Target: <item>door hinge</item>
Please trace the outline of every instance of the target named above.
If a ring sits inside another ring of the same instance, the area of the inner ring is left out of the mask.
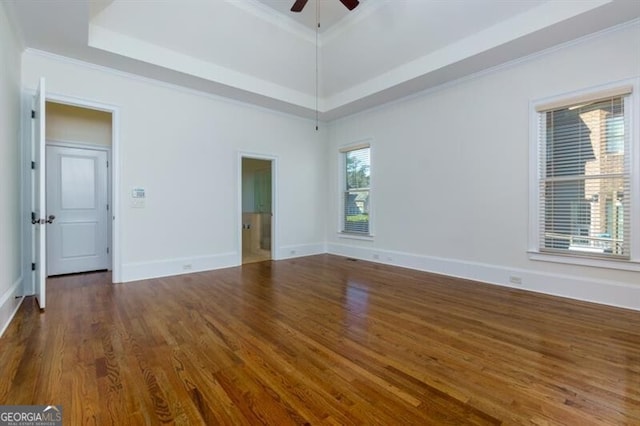
[[[31,118],[34,119],[36,118],[36,112],[37,111],[33,110],[31,112]]]
[[[36,263],[32,263],[31,266],[31,270],[34,271],[36,270]]]
[[[35,170],[36,166],[36,165],[35,161],[31,161],[31,169],[34,170]]]
[[[106,205],[106,210],[109,211],[109,204]]]
[[[106,249],[107,254],[109,254],[110,251],[108,246]]]
[[[109,162],[107,159],[106,164],[107,169],[109,166]]]
[[[38,223],[40,222],[36,220],[36,214],[35,212],[31,212],[31,223],[34,224]]]

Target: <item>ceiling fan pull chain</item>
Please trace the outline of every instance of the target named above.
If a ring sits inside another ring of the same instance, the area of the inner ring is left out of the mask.
[[[315,101],[315,113],[316,123],[315,130],[318,131],[319,129],[319,71],[319,43],[320,19],[320,15],[319,2],[320,1],[316,0],[316,21],[317,25],[316,29],[315,62],[315,90],[316,94]]]

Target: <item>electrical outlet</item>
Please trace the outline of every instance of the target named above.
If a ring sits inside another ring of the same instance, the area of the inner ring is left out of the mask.
[[[192,264],[183,264],[183,270],[191,270],[192,268]]]
[[[290,250],[290,255],[295,255],[296,254],[296,250]]]
[[[372,258],[375,260],[379,260],[380,257],[379,254],[373,254]]]
[[[521,285],[522,283],[522,278],[518,276],[511,275],[510,277],[509,275],[509,282],[512,284]]]

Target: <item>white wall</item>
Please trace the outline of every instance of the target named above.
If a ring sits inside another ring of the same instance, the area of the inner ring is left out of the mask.
[[[283,258],[294,250],[299,255],[322,252],[324,248],[323,201],[317,194],[325,194],[324,165],[325,148],[313,122],[127,75],[27,50],[23,55],[23,83],[27,89],[34,89],[40,76],[45,77],[49,93],[118,106],[120,120],[119,145],[120,187],[114,191],[121,204],[120,212],[114,212],[120,221],[121,236],[122,281],[210,269],[240,264],[239,151],[277,156],[278,178],[276,258]],[[131,208],[130,192],[133,187],[146,188],[146,208]]]
[[[21,272],[21,223],[20,218],[21,190],[20,167],[21,160],[20,139],[20,54],[21,48],[6,14],[3,4],[0,4],[0,166],[0,336],[22,300],[15,297],[21,294],[22,277]]]
[[[120,114],[120,148],[121,186],[115,189],[123,207],[116,214],[121,222],[123,281],[185,272],[182,265],[191,264],[194,271],[239,264],[240,197],[239,152],[277,156],[276,259],[325,251],[506,285],[511,275],[522,277],[521,288],[640,309],[640,280],[637,273],[537,262],[528,259],[528,191],[529,101],[640,75],[637,47],[640,43],[640,26],[637,22],[470,78],[331,123],[328,134],[315,132],[313,122],[30,51],[23,55],[23,84],[33,90],[40,76],[46,77],[50,92],[118,106]],[[367,139],[372,141],[374,241],[360,241],[338,237],[338,146]],[[130,208],[129,193],[134,186],[147,189],[146,209]]]
[[[332,123],[330,130],[329,171],[332,179],[329,184],[328,223],[328,246],[330,252],[443,273],[509,286],[509,275],[522,277],[522,288],[640,309],[640,273],[538,262],[528,259],[528,190],[529,104],[532,100],[628,78],[640,76],[640,25],[636,22],[544,53],[462,81]],[[338,233],[338,146],[372,137],[372,197],[375,237],[373,241],[361,241],[339,238]]]

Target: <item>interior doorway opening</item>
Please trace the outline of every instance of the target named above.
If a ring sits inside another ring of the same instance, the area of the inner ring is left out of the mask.
[[[241,161],[242,193],[242,230],[241,247],[243,264],[264,261],[272,259],[273,230],[273,160],[243,157]]]
[[[23,240],[22,255],[24,276],[32,278],[23,280],[23,294],[35,296],[42,312],[46,307],[47,267],[47,230],[55,221],[55,215],[47,212],[47,157],[47,139],[65,145],[76,147],[83,144],[109,153],[107,157],[109,162],[106,187],[108,192],[107,235],[109,250],[109,259],[107,269],[111,270],[111,281],[115,283],[123,281],[121,277],[119,202],[116,190],[119,186],[119,108],[115,106],[58,94],[49,94],[46,90],[46,80],[40,77],[37,88],[33,91],[24,91],[22,99],[23,116],[22,125],[23,134],[22,149],[23,164],[22,201],[22,209],[25,220],[23,224]],[[96,148],[96,141],[78,135],[96,135],[87,131],[87,123],[91,128],[96,124],[86,115],[104,114],[103,123],[108,132],[104,138],[104,147]],[[70,162],[81,170],[86,169],[86,161],[77,161],[73,158]],[[69,120],[54,120],[47,125],[47,114],[54,116],[59,115]],[[69,110],[75,111],[69,114]]]
[[[111,178],[113,118],[111,112],[46,101],[46,197],[47,213],[57,217],[48,227],[46,264],[47,276],[78,273],[112,269],[112,221]]]

